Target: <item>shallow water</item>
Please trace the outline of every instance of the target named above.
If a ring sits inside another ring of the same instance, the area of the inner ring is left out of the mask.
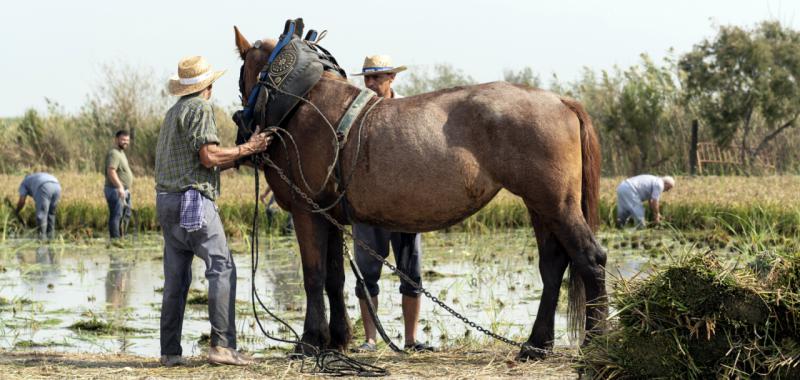
[[[0,245],[0,348],[60,350],[75,352],[123,352],[151,356],[159,355],[159,314],[163,281],[160,238],[152,234],[137,240],[128,248],[107,248],[104,241],[94,241],[83,245],[73,244],[38,246],[33,241],[9,241]],[[534,239],[524,229],[493,234],[433,233],[423,235],[423,285],[433,294],[481,325],[519,340],[527,338],[535,317],[542,288]],[[301,333],[305,303],[299,257],[293,237],[262,238],[262,252],[255,282],[264,303]],[[602,232],[600,238],[609,253],[608,276],[631,277],[659,259],[675,240],[668,232]],[[264,339],[255,323],[250,303],[251,259],[245,243],[239,242],[231,245],[238,272],[237,299],[237,327],[240,347],[253,351],[290,346]],[[422,305],[419,339],[438,345],[453,345],[484,338],[476,331],[467,332],[468,327],[425,298]],[[398,344],[402,343],[402,325],[398,279],[385,268],[381,279],[380,316],[389,334]],[[198,354],[205,346],[200,340],[210,329],[206,305],[188,305],[183,330],[183,354]],[[106,335],[75,331],[67,328],[74,323],[94,318],[135,329],[132,333],[117,332]],[[346,285],[348,311],[354,324],[359,317],[357,299],[354,295],[354,277],[348,270]],[[568,345],[563,294],[556,320],[557,345]],[[204,264],[197,258],[193,265],[193,288],[205,291]],[[263,314],[262,322],[267,331],[289,339],[289,333]],[[647,241],[650,247],[662,243],[645,254],[641,243],[633,247],[636,241]]]

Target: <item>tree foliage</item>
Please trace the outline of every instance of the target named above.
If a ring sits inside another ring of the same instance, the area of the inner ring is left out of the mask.
[[[504,70],[504,74],[503,76],[505,81],[511,83],[524,85],[535,88],[540,88],[542,84],[539,75],[534,72],[532,68],[526,67],[516,72],[512,70]]]
[[[705,40],[698,44],[680,60],[680,68],[683,72],[686,102],[711,129],[715,138],[720,145],[726,146],[738,140],[742,163],[747,164],[768,146],[771,141],[795,125],[800,109],[800,34],[773,21],[762,23],[752,30],[736,26],[721,26],[715,39]]]
[[[412,68],[407,75],[399,74],[398,84],[394,86],[399,93],[405,96],[410,96],[433,91],[465,85],[474,84],[475,80],[461,70],[455,68],[449,64],[438,64],[433,67],[432,72],[424,68]]]

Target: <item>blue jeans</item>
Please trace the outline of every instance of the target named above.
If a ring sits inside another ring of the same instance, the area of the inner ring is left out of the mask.
[[[61,188],[58,183],[48,182],[41,185],[34,196],[36,208],[36,217],[38,225],[40,229],[40,239],[50,239],[54,238],[56,208],[61,196]]]
[[[109,209],[108,227],[111,239],[121,237],[121,225],[127,225],[131,215],[131,196],[129,191],[126,191],[126,196],[124,200],[121,200],[115,187],[105,186],[104,191],[105,196]]]

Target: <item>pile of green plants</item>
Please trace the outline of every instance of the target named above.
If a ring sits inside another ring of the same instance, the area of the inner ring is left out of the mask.
[[[681,257],[644,279],[617,282],[611,304],[613,312],[606,334],[597,336],[583,349],[581,365],[590,376],[604,378],[693,378],[762,376],[800,379],[800,262],[800,255],[771,258],[771,266],[725,266],[710,254],[693,254]]]

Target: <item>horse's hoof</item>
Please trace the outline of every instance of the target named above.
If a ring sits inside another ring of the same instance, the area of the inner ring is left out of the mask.
[[[312,357],[316,356],[319,352],[318,348],[312,345],[305,343],[299,343],[295,345],[293,352],[288,355],[290,359],[300,359],[308,357]]]
[[[531,346],[524,346],[517,355],[515,359],[521,362],[526,362],[530,360],[540,360],[544,359],[549,352],[548,350]]]

